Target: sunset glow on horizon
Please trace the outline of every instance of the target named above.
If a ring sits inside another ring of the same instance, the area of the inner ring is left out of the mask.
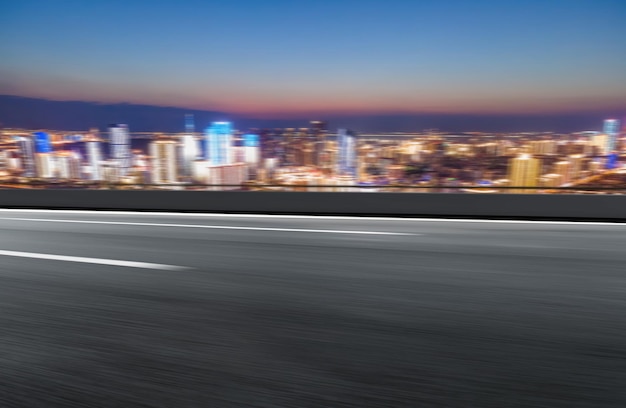
[[[268,117],[303,115],[425,113],[483,114],[551,113],[626,109],[626,4],[618,1],[536,1],[524,2],[478,0],[474,1],[338,1],[323,0],[296,2],[277,0],[265,2],[246,0],[205,2],[201,1],[58,1],[24,0],[0,5],[0,54],[6,57],[0,66],[0,94],[63,100],[145,104],[219,111]]]

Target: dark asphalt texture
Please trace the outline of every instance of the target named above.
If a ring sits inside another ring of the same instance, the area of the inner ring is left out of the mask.
[[[185,270],[170,271],[0,256],[0,407],[437,407],[626,407],[626,225],[491,223],[397,220],[351,220],[274,218],[45,213],[12,211],[0,213],[0,218],[27,218],[399,232],[422,235],[359,235],[285,231],[225,230],[172,227],[41,222],[0,219],[0,250],[91,257],[186,266]]]

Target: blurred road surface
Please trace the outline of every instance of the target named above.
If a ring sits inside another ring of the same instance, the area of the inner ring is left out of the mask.
[[[67,212],[0,210],[0,407],[10,407],[430,407],[626,407],[626,225],[288,217]]]

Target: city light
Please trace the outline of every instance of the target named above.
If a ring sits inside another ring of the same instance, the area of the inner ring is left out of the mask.
[[[50,130],[4,129],[0,147],[0,182],[6,187],[29,188],[64,185],[76,188],[163,188],[225,190],[241,189],[311,191],[425,191],[487,193],[505,192],[505,188],[518,189],[512,192],[555,193],[560,188],[615,187],[626,186],[622,173],[626,138],[620,138],[620,120],[605,119],[601,130],[583,131],[571,134],[543,133],[492,134],[471,132],[451,134],[435,130],[407,133],[360,133],[344,128],[332,132],[324,121],[310,121],[308,128],[294,128],[237,130],[231,121],[210,122],[203,134],[196,133],[193,115],[185,115],[180,133],[131,133],[127,124],[108,125],[103,141],[97,128],[84,132],[69,132]]]

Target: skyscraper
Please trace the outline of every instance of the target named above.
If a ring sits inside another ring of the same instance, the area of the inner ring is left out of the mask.
[[[322,121],[310,121],[311,131],[311,140],[313,144],[314,154],[314,159],[315,165],[320,166],[324,166],[323,159],[325,150],[326,142],[326,138],[328,131],[327,123]]]
[[[96,140],[90,140],[86,143],[87,151],[87,156],[91,173],[90,179],[94,181],[99,181],[103,179],[101,168],[102,159],[101,148],[101,143]]]
[[[534,158],[527,154],[523,154],[518,157],[514,158],[509,161],[509,174],[510,186],[515,187],[533,187],[537,186],[540,172],[540,159]]]
[[[35,141],[35,153],[51,153],[52,151],[51,139],[49,134],[45,132],[37,132],[33,134]]]
[[[255,134],[244,134],[243,137],[244,157],[246,163],[256,166],[260,160],[260,153],[259,136]]]
[[[181,176],[190,178],[192,175],[193,162],[198,158],[198,150],[195,138],[195,127],[193,117],[190,113],[185,116],[185,133],[181,138],[180,148],[178,150],[178,166]]]
[[[158,140],[150,144],[150,154],[152,158],[152,178],[154,184],[171,184],[177,182],[176,149],[176,142],[172,140]]]
[[[79,157],[75,153],[69,152],[58,152],[56,155],[56,174],[58,178],[65,179],[80,179],[81,175],[81,169]]]
[[[205,159],[210,161],[212,166],[226,165],[233,163],[232,126],[230,122],[214,122],[205,130]]]
[[[35,156],[37,175],[38,178],[51,178],[55,177],[56,167],[57,167],[56,162],[56,156],[52,153],[36,153]]]
[[[130,139],[128,127],[124,124],[114,124],[109,126],[109,132],[110,154],[112,160],[116,163],[119,168],[119,176],[123,177],[127,175],[131,166],[132,159],[130,149]]]
[[[613,152],[616,148],[617,139],[619,132],[620,124],[619,120],[615,119],[608,119],[604,121],[603,128],[603,133],[607,135],[608,138],[607,143],[607,150],[606,148],[607,153]]]
[[[35,149],[34,142],[32,137],[17,137],[17,142],[21,158],[21,166],[23,171],[22,175],[25,177],[36,177]]]
[[[354,132],[347,129],[338,129],[338,146],[337,171],[338,175],[356,177],[357,171],[356,139]]]

